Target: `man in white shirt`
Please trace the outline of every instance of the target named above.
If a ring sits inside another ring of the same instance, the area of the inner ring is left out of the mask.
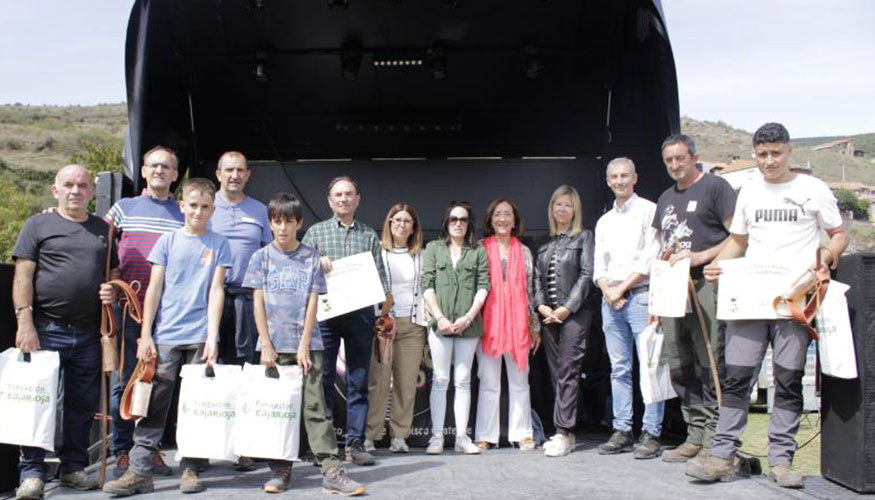
[[[665,404],[661,402],[646,405],[639,442],[635,444],[632,433],[633,413],[633,385],[632,380],[634,351],[639,335],[647,326],[648,312],[648,278],[650,261],[658,254],[659,246],[656,229],[652,227],[656,204],[635,194],[634,187],[637,182],[637,174],[632,160],[622,157],[613,160],[607,165],[606,181],[616,198],[613,207],[598,220],[595,230],[594,281],[603,292],[602,309],[603,330],[612,368],[611,382],[613,405],[613,433],[608,441],[598,447],[599,454],[614,454],[634,450],[634,458],[643,459],[655,458],[660,452],[660,437]]]
[[[721,273],[719,261],[739,257],[747,246],[746,257],[795,260],[803,258],[814,265],[816,252],[820,252],[820,235],[822,229],[829,238],[826,251],[822,253],[824,265],[834,265],[849,242],[834,196],[828,187],[817,178],[792,172],[788,164],[792,149],[788,132],[781,124],[768,123],[758,129],[753,138],[755,158],[763,178],[751,181],[742,188],[737,201],[728,242],[711,264],[705,268],[705,278],[713,282],[718,281]],[[737,471],[736,454],[742,432],[746,426],[749,407],[749,395],[768,345],[773,346],[773,368],[776,389],[774,407],[770,417],[768,459],[770,467],[769,477],[782,487],[803,488],[802,476],[790,470],[797,445],[795,439],[803,406],[802,381],[810,337],[805,328],[792,319],[727,321],[725,354],[726,372],[723,388],[723,403],[709,458],[702,463],[688,463],[687,474],[706,481],[729,480]]]

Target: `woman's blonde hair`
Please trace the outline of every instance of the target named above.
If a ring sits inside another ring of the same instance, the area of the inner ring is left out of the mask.
[[[557,224],[553,214],[553,206],[557,199],[566,195],[571,198],[573,209],[573,216],[570,225],[569,236],[575,236],[581,233],[583,229],[582,224],[582,206],[579,194],[575,188],[567,184],[562,184],[553,193],[550,199],[548,207],[548,218],[551,236],[558,236]]]
[[[412,220],[412,231],[406,243],[408,251],[411,255],[416,255],[422,249],[422,234],[418,215],[413,206],[405,202],[400,202],[393,205],[389,210],[384,223],[381,235],[381,246],[385,249],[390,250],[394,247],[391,229],[391,219],[399,212],[404,211],[408,213]]]

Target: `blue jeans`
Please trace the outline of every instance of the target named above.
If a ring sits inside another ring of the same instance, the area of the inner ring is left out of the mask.
[[[117,333],[117,343],[119,362],[123,362],[123,371],[121,379],[119,379],[118,371],[114,370],[111,375],[111,386],[110,413],[112,417],[112,448],[116,456],[126,454],[133,447],[133,435],[135,424],[133,420],[123,420],[119,413],[120,400],[130,377],[137,363],[136,355],[137,349],[137,341],[142,327],[128,316],[122,317],[123,309],[116,304],[115,311],[120,330]],[[124,332],[124,352],[122,352],[122,344],[121,337]]]
[[[334,382],[336,374],[336,364],[341,338],[344,342],[346,373],[346,419],[347,425],[345,443],[349,445],[364,441],[368,407],[368,384],[373,332],[375,317],[373,307],[369,306],[319,323],[324,346],[323,381],[327,412],[333,416],[335,405],[335,395]]]
[[[648,294],[646,289],[638,289],[629,294],[626,305],[620,310],[611,309],[603,300],[602,305],[602,318],[606,344],[612,368],[611,381],[614,420],[612,425],[615,430],[627,432],[632,430],[633,416],[633,383],[632,378],[634,353],[638,340],[638,335],[647,325]],[[646,405],[642,425],[642,430],[656,437],[660,436],[664,412],[664,402]]]
[[[100,345],[98,324],[83,326],[67,325],[51,321],[36,320],[35,324],[40,344],[40,349],[59,353],[63,399],[62,444],[58,452],[61,474],[83,470],[88,463],[87,452],[92,424],[99,405],[100,391]],[[46,450],[33,447],[21,447],[21,457],[19,465],[20,480],[33,476],[45,480],[49,468],[44,462]]]

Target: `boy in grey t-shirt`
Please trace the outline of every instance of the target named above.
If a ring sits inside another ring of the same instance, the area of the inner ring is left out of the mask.
[[[243,282],[244,287],[253,289],[254,316],[258,332],[258,342],[256,349],[261,351],[261,363],[268,366],[297,364],[303,372],[303,417],[311,449],[320,465],[323,476],[323,487],[326,492],[348,495],[364,494],[365,487],[349,478],[340,461],[332,418],[326,414],[322,378],[322,339],[316,323],[316,311],[318,295],[327,291],[319,253],[312,247],[299,243],[296,232],[303,226],[301,203],[292,194],[280,193],[271,198],[268,208],[270,227],[274,235],[274,242],[258,250],[252,255]],[[278,493],[290,489],[292,461],[270,460],[272,476],[263,486],[266,493]]]

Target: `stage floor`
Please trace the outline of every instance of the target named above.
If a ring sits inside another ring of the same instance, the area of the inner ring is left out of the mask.
[[[743,478],[727,483],[703,484],[684,475],[685,465],[664,463],[661,459],[635,460],[630,453],[611,456],[599,456],[595,448],[607,436],[603,434],[578,435],[576,451],[564,458],[546,458],[541,451],[523,452],[509,448],[488,451],[479,456],[464,456],[447,449],[439,456],[424,455],[424,449],[412,449],[410,454],[393,455],[383,448],[376,451],[377,465],[370,467],[347,466],[352,478],[367,485],[366,496],[383,499],[434,500],[465,499],[491,499],[656,500],[729,500],[768,499],[833,500],[856,499],[862,496],[819,477],[806,477],[806,489],[793,491],[779,488],[766,477]],[[260,488],[269,475],[267,464],[260,463],[255,471],[243,473],[235,471],[230,462],[215,462],[203,475],[208,489],[203,493],[184,497],[239,500],[267,497]],[[293,485],[291,490],[279,496],[304,500],[324,498],[319,470],[308,462],[299,462],[293,469]],[[179,471],[174,467],[174,477],[156,477],[156,492],[137,496],[144,499],[183,498],[178,489]],[[57,482],[50,482],[45,498],[72,498],[78,500],[105,499],[109,496],[99,491],[81,492],[57,487]],[[165,454],[171,464],[173,454],[171,450]]]

